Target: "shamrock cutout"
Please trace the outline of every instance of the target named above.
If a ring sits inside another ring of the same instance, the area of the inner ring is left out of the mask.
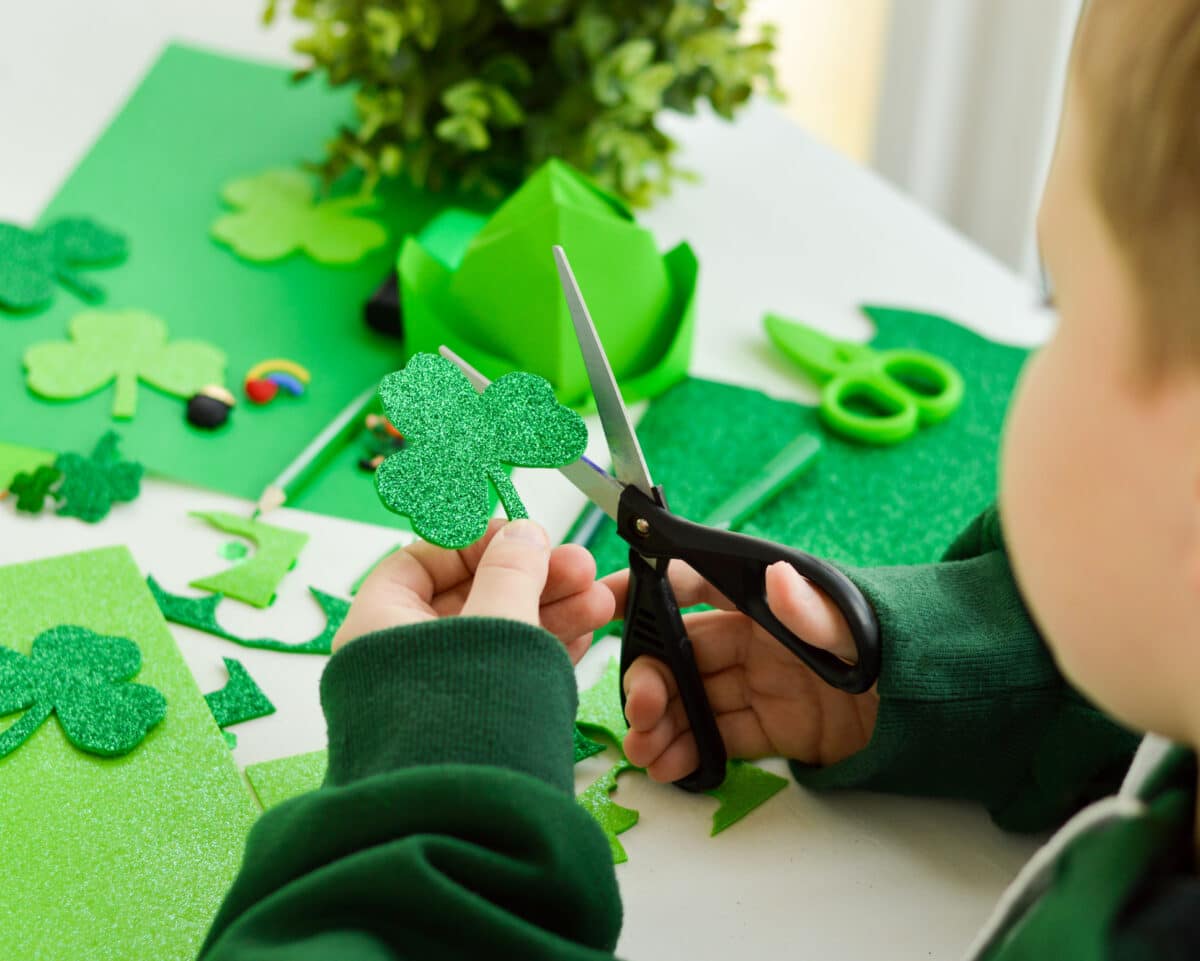
[[[69,342],[43,342],[29,347],[24,356],[28,386],[33,392],[49,399],[67,400],[85,397],[115,382],[112,416],[129,419],[136,412],[137,386],[139,379],[167,393],[186,398],[208,385],[224,383],[225,353],[204,341],[182,340],[167,344],[167,327],[159,317],[140,310],[106,311],[92,310],[75,315],[68,325]]]
[[[403,370],[385,376],[379,391],[388,419],[406,438],[406,446],[388,457],[376,472],[376,486],[382,501],[391,511],[409,516],[418,535],[445,548],[461,548],[474,542],[485,532],[489,516],[488,480],[494,485],[510,519],[529,516],[502,464],[529,467],[558,467],[579,458],[587,445],[587,428],[577,413],[558,404],[548,381],[523,371],[506,374],[478,394],[459,368],[441,356],[421,353],[414,355]]]
[[[16,474],[9,486],[9,491],[17,496],[16,508],[21,511],[37,514],[41,512],[52,487],[61,477],[61,472],[55,467],[43,464],[38,466],[34,473],[22,472]]]
[[[60,454],[54,465],[62,473],[64,480],[56,495],[62,502],[57,514],[77,517],[89,523],[96,523],[107,515],[113,503],[132,501],[138,496],[143,468],[141,464],[121,459],[117,450],[119,436],[111,430],[101,437],[90,457],[74,453]]]
[[[154,687],[129,682],[141,668],[141,654],[136,644],[125,638],[100,635],[80,626],[57,626],[40,634],[34,641],[28,657],[12,649],[0,647],[0,716],[24,709],[25,714],[0,734],[0,757],[4,757],[25,742],[52,713],[56,713],[67,739],[82,751],[106,757],[122,755],[134,749],[166,714],[166,700]]]
[[[317,202],[312,179],[298,170],[278,169],[228,183],[222,190],[223,201],[240,212],[220,216],[212,225],[211,234],[217,241],[229,245],[240,257],[256,261],[275,261],[301,249],[316,261],[329,264],[346,264],[354,262],[386,242],[387,233],[379,223],[352,215],[355,210],[372,208],[377,204],[373,197],[361,194]]]
[[[127,252],[126,239],[89,219],[61,219],[42,231],[30,231],[12,224],[0,223],[0,307],[15,311],[30,310],[44,305],[53,299],[56,283],[69,287],[85,300],[93,302],[103,299],[103,290],[75,272],[77,267],[106,265],[123,259]]]

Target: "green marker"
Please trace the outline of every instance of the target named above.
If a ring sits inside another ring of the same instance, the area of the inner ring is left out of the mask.
[[[735,491],[706,515],[700,523],[723,530],[735,529],[777,494],[793,482],[813,464],[821,449],[821,441],[814,435],[802,434],[786,446],[762,468],[750,482]]]

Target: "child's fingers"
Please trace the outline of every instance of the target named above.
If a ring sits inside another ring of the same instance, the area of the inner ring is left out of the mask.
[[[791,630],[809,644],[825,649],[848,661],[853,661],[858,656],[846,620],[831,600],[786,562],[779,562],[768,568],[765,576],[767,600],[772,612]]]
[[[596,562],[590,553],[580,545],[568,544],[555,547],[551,553],[549,571],[546,584],[541,600],[543,607],[586,590],[596,582]],[[610,597],[612,591],[607,591]]]
[[[569,642],[565,642],[565,649],[572,664],[577,665],[591,647],[594,634],[590,631]]]
[[[491,540],[484,551],[475,570],[474,582],[462,609],[462,616],[504,617],[536,625],[540,623],[539,617],[540,599],[545,586],[549,568],[550,546],[546,532],[535,522],[523,519],[508,522]]]
[[[677,560],[670,563],[668,570],[670,582],[680,607],[687,607],[699,604],[707,604],[718,609],[730,611],[735,609],[728,599],[686,563]],[[612,590],[616,599],[618,611],[623,611],[628,593],[629,570],[624,570],[609,575],[600,580]]]
[[[610,591],[600,583],[592,582],[589,587],[570,596],[540,608],[541,626],[565,643],[576,640],[582,633],[596,631],[612,619],[613,599]]]
[[[756,716],[751,709],[718,715],[716,719],[718,729],[730,758],[745,758],[749,759],[765,756],[771,750]],[[673,782],[690,774],[698,767],[699,755],[695,740],[689,727],[677,735],[673,741],[659,754],[658,758],[645,766],[650,778],[660,782]]]
[[[639,731],[649,731],[660,723],[666,711],[668,703],[677,691],[675,680],[665,665],[650,657],[640,657],[631,664],[622,682],[626,696],[625,715],[632,730]]]

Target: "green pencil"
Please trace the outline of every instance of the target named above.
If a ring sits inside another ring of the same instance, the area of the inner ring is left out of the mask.
[[[745,485],[737,489],[707,514],[702,521],[705,525],[726,530],[737,529],[743,522],[810,467],[821,450],[821,442],[815,435],[801,434],[782,449]]]

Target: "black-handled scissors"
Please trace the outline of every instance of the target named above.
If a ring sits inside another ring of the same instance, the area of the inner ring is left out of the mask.
[[[555,246],[554,255],[612,459],[614,477],[585,457],[559,469],[573,484],[616,522],[619,535],[630,545],[630,572],[621,649],[621,678],[638,657],[650,656],[665,664],[674,676],[697,745],[700,764],[693,772],[675,783],[690,791],[716,788],[725,778],[727,756],[668,577],[669,562],[675,558],[689,564],[743,612],[798,656],[826,683],[851,693],[865,692],[878,678],[880,659],[879,628],[873,609],[861,592],[842,572],[813,556],[766,541],[689,522],[669,511],[661,489],[654,485],[607,358],[563,250]],[[765,569],[784,560],[828,595],[846,619],[857,650],[857,661],[851,665],[829,652],[809,645],[775,617],[766,603]],[[444,347],[442,352],[462,369],[480,391],[489,381]]]

